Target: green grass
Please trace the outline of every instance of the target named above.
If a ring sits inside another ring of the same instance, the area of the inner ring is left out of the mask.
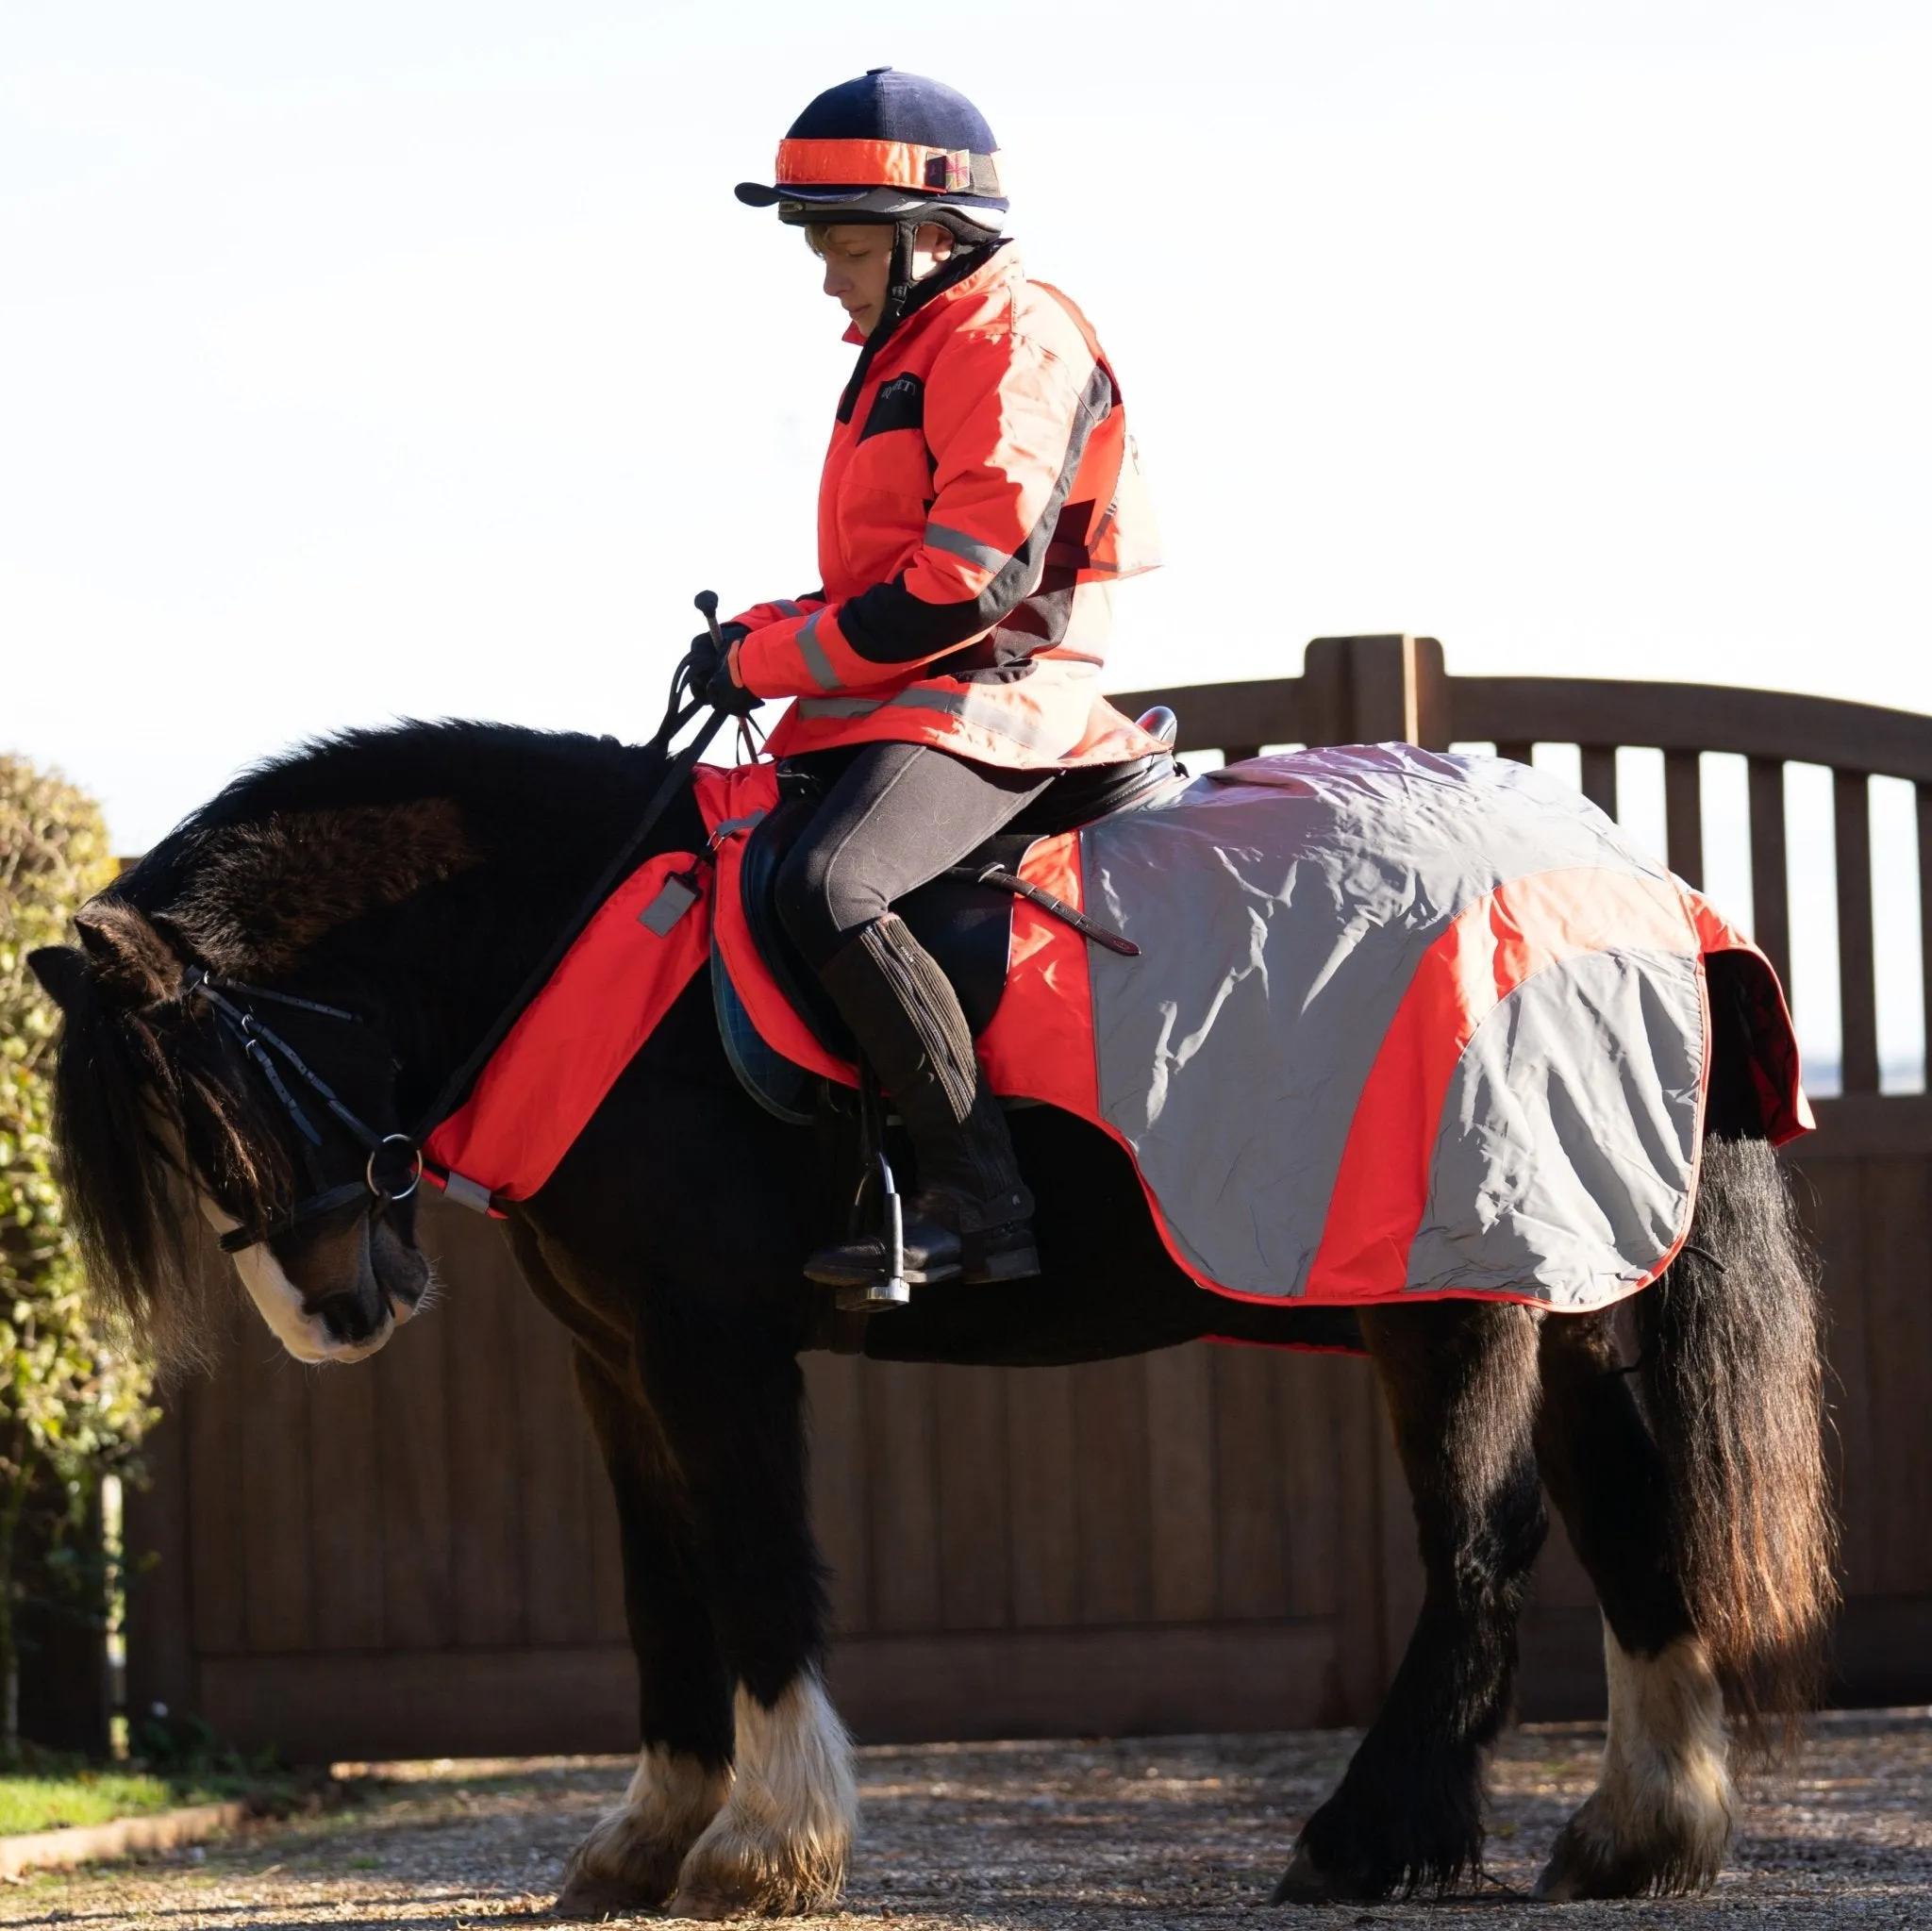
[[[81,1771],[68,1774],[0,1774],[0,1837],[68,1826],[99,1823],[124,1817],[162,1811],[195,1799],[179,1793],[175,1786],[163,1778],[135,1773]]]

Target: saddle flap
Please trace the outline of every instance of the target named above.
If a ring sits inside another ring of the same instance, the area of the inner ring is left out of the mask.
[[[1009,961],[1014,901],[1011,894],[944,874],[895,902],[893,908],[952,982],[975,1038],[991,1024],[1004,994]],[[747,929],[773,978],[824,1047],[838,1058],[852,1059],[857,1050],[846,1026],[814,972],[793,945],[775,909],[776,874],[812,815],[813,801],[782,791],[776,804],[746,836],[740,865],[741,898]],[[1016,870],[1036,839],[1028,832],[998,833],[962,862]]]

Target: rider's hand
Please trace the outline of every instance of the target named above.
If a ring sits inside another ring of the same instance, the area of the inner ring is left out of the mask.
[[[759,707],[764,700],[733,679],[727,665],[721,665],[701,693],[708,702],[719,710],[737,717],[745,717]]]
[[[692,641],[692,692],[717,709],[738,717],[747,716],[764,701],[732,678],[728,655],[730,648],[749,633],[748,626],[733,623],[719,626],[724,647],[722,652],[708,631]]]
[[[749,627],[740,623],[724,623],[719,626],[720,640],[714,640],[708,629],[692,639],[689,654],[691,668],[691,687],[695,693],[703,695],[715,675],[724,671],[730,647],[749,634]]]

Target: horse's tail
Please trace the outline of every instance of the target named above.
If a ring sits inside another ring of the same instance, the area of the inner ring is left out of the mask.
[[[1711,1084],[1700,1188],[1689,1240],[1659,1283],[1638,1298],[1642,1398],[1666,1464],[1672,1549],[1690,1616],[1746,1740],[1758,1746],[1796,1740],[1796,1719],[1823,1689],[1826,1637],[1837,1603],[1835,1523],[1824,1460],[1822,1326],[1817,1267],[1798,1223],[1786,1175],[1763,1133],[1752,1081],[1750,1018],[1740,979],[1713,969]]]

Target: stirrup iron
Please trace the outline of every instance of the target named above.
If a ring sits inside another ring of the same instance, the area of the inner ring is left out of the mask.
[[[912,1290],[904,1276],[904,1208],[887,1150],[885,1112],[882,1090],[870,1061],[861,1056],[859,1096],[861,1175],[848,1222],[848,1238],[856,1239],[862,1233],[868,1191],[875,1180],[880,1190],[880,1225],[886,1255],[886,1271],[863,1286],[837,1288],[835,1304],[841,1312],[878,1313],[907,1306]]]

